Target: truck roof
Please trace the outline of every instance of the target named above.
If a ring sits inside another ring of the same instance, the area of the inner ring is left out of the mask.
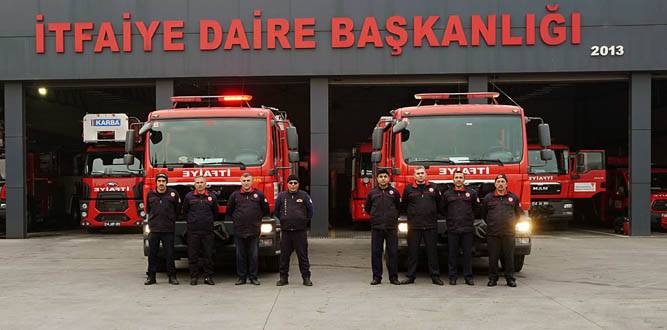
[[[518,115],[524,112],[521,107],[510,105],[485,104],[446,104],[442,105],[428,105],[405,107],[397,109],[395,113],[398,117],[408,116],[448,115],[469,114],[503,114]]]
[[[223,117],[245,117],[254,118],[263,117],[266,115],[273,117],[273,113],[270,109],[260,108],[236,107],[199,107],[195,108],[181,108],[160,110],[154,111],[149,114],[149,120],[176,118],[200,118]]]

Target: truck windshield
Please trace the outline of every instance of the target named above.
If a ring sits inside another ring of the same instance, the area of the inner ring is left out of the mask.
[[[88,176],[137,176],[144,175],[141,173],[142,165],[141,157],[135,157],[134,163],[129,166],[125,165],[123,159],[123,153],[92,153],[87,155],[86,164],[86,170],[85,174]]]
[[[651,178],[651,189],[655,191],[667,191],[667,173],[652,173]]]
[[[402,143],[403,158],[409,164],[422,164],[430,162],[439,163],[489,163],[493,162],[501,164],[520,162],[523,156],[524,137],[521,117],[517,115],[451,115],[449,116],[431,116],[409,117],[410,123],[407,129],[409,135],[407,140]]]
[[[197,119],[169,119],[155,122],[151,131],[150,146],[150,160],[152,165],[156,167],[177,166],[254,166],[264,164],[267,150],[266,131],[266,119],[262,118],[199,118]]]
[[[546,161],[541,160],[540,150],[529,150],[529,164],[530,168],[529,172],[535,174],[547,173],[552,174],[568,174],[568,151],[561,149],[554,149],[555,156],[553,159]]]

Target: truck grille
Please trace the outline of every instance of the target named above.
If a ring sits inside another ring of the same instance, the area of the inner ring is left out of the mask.
[[[128,208],[128,203],[126,194],[122,192],[103,192],[98,194],[98,199],[96,202],[96,209],[100,212],[125,212]]]
[[[213,191],[217,194],[218,198],[217,202],[219,206],[226,206],[228,202],[230,195],[235,191],[240,189],[240,185],[221,185],[211,186],[206,189]],[[193,186],[179,185],[170,187],[176,190],[181,198],[184,198],[186,194],[193,190],[194,188]]]
[[[561,185],[560,183],[552,184],[531,183],[531,193],[534,195],[556,195],[561,193]]]
[[[100,214],[96,216],[95,220],[99,221],[112,222],[122,222],[130,220],[130,219],[127,215],[123,214]]]
[[[652,205],[652,209],[656,211],[667,211],[667,200],[655,200]]]

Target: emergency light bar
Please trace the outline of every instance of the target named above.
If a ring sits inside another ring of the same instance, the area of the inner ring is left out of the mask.
[[[247,102],[253,99],[251,95],[215,95],[213,96],[177,96],[171,97],[172,103],[193,102],[208,102],[212,101],[225,102]]]
[[[492,99],[499,97],[499,92],[470,92],[468,93],[422,93],[414,95],[415,99],[420,100],[441,100],[458,98],[477,99],[491,98]]]

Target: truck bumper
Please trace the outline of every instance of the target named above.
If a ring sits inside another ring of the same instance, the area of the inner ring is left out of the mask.
[[[544,199],[540,200],[531,200],[531,207],[529,211],[529,216],[537,222],[544,223],[559,223],[568,222],[572,220],[574,216],[573,211],[573,201],[566,199]]]
[[[274,230],[269,233],[261,233],[258,241],[259,247],[258,253],[260,257],[271,257],[280,255],[280,243],[281,233],[274,223]],[[230,222],[224,222],[225,230],[231,235],[228,238],[223,240],[219,235],[215,235],[214,255],[216,259],[220,259],[235,258],[236,248],[234,243],[233,226]],[[176,260],[188,257],[188,253],[186,223],[177,221],[174,244],[174,259]],[[148,256],[149,252],[149,248],[148,233],[144,229],[143,244],[144,256]],[[163,257],[164,251],[161,245],[158,254]]]
[[[81,226],[89,228],[122,227],[126,228],[131,227],[141,227],[145,218],[139,214],[144,211],[138,207],[141,200],[135,200],[133,199],[127,200],[127,209],[120,212],[102,212],[97,209],[98,200],[92,200],[84,200],[80,201]],[[81,206],[86,205],[85,209]],[[84,217],[84,211],[87,216]]]
[[[655,229],[660,229],[667,230],[667,211],[662,211],[664,212],[651,212],[651,227]]]
[[[531,253],[532,245],[532,237],[515,237],[515,255],[528,255]],[[473,242],[473,249],[472,251],[473,257],[488,257],[488,246],[485,239],[481,239],[476,236]],[[448,247],[446,235],[439,235],[438,244],[437,243],[438,255],[442,257],[448,255]],[[399,236],[399,242],[398,253],[402,256],[407,256],[408,252],[407,239]],[[420,250],[426,249],[422,241],[420,245]]]

